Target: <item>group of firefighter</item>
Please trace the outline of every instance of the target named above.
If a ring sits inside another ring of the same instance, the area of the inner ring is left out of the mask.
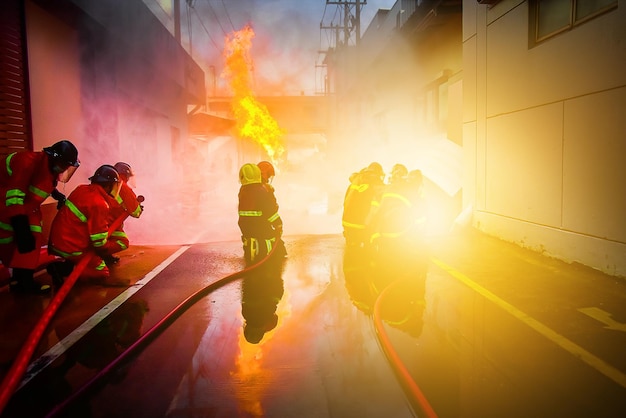
[[[21,293],[48,294],[53,289],[50,285],[39,283],[35,280],[35,273],[44,267],[50,275],[54,287],[60,287],[79,262],[85,257],[89,259],[80,275],[80,279],[89,282],[104,283],[110,275],[109,267],[120,260],[114,254],[129,247],[129,240],[123,228],[123,220],[126,216],[139,217],[143,211],[142,198],[132,191],[134,174],[130,165],[123,162],[101,165],[89,179],[89,184],[78,185],[67,197],[57,189],[58,183],[67,183],[80,165],[77,148],[69,140],[61,140],[39,151],[20,151],[9,154],[0,166],[0,259],[2,266],[10,275],[9,287],[11,292]],[[41,206],[49,197],[57,201],[57,211],[50,226],[48,242],[43,242],[43,218]]]
[[[347,249],[359,249],[381,262],[395,263],[415,259],[422,254],[424,238],[423,230],[426,219],[426,211],[423,193],[423,176],[420,170],[409,171],[403,164],[395,164],[392,169],[388,181],[385,183],[385,173],[380,163],[373,161],[370,165],[349,176],[350,183],[345,193],[342,220],[343,231]]]

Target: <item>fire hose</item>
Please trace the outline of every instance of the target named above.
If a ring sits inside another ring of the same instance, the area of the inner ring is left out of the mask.
[[[417,411],[420,417],[436,418],[437,415],[425,396],[404,365],[404,364],[395,350],[385,330],[381,314],[381,305],[391,288],[398,284],[400,280],[392,283],[383,290],[376,299],[374,306],[373,318],[377,335],[383,349],[403,388],[412,401],[411,404]]]
[[[187,310],[201,299],[216,290],[238,279],[243,277],[267,262],[272,256],[279,245],[275,245],[267,256],[256,263],[222,278],[195,292],[184,300],[154,325],[140,337],[130,346],[121,353],[111,362],[103,368],[86,383],[62,402],[58,404],[50,411],[46,414],[46,418],[58,416],[70,405],[75,401],[86,394],[104,377],[110,373],[119,365],[129,357],[136,352],[138,352],[153,340]]]
[[[55,294],[51,301],[44,311],[41,317],[30,333],[5,377],[0,387],[0,414],[1,414],[20,382],[26,370],[34,352],[49,324],[71,289],[95,253],[89,251],[76,265],[71,273],[65,280],[63,284]],[[109,237],[123,222],[128,217],[128,213],[125,212],[113,221],[108,230]],[[138,201],[143,202],[143,196],[139,196]]]

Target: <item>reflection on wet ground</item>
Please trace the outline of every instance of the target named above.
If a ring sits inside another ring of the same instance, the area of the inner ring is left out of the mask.
[[[479,234],[449,236],[428,246],[430,258],[409,258],[386,264],[360,249],[347,248],[339,235],[286,237],[288,258],[228,284],[199,301],[138,354],[105,378],[90,394],[72,405],[68,416],[136,416],[201,417],[222,416],[355,417],[421,416],[412,395],[385,353],[375,321],[376,310],[385,335],[401,363],[439,417],[622,416],[626,415],[626,365],[622,350],[626,345],[626,332],[608,328],[579,309],[593,307],[606,309],[617,322],[624,322],[626,305],[625,282],[582,267],[558,262]],[[240,241],[192,245],[93,329],[15,394],[3,416],[42,416],[60,401],[83,386],[92,376],[183,300],[197,290],[243,267]],[[124,291],[101,288],[82,293],[72,290],[74,312],[65,310],[55,323],[51,334],[60,340],[87,317],[79,301],[100,307]],[[122,258],[120,270],[131,276],[133,262],[145,269],[144,257]],[[19,344],[6,338],[3,353]],[[7,323],[3,324],[2,335],[10,335]]]

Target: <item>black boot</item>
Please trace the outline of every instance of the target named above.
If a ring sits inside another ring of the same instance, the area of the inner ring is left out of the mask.
[[[56,289],[60,288],[63,284],[66,277],[70,275],[73,270],[74,266],[72,262],[66,260],[64,261],[57,261],[49,264],[46,268],[46,270],[51,277],[53,284]]]
[[[33,276],[35,271],[27,269],[15,268],[14,267],[11,281],[9,285],[10,291],[16,293],[37,294],[42,295],[49,294],[51,290],[50,286],[45,284],[43,285],[36,282],[35,281]]]

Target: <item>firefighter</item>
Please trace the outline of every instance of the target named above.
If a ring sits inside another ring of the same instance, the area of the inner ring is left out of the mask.
[[[41,205],[49,195],[63,203],[65,196],[56,189],[58,182],[67,183],[80,164],[76,147],[69,140],[62,140],[38,152],[28,151],[16,152],[8,155],[0,166],[0,192],[3,197],[0,206],[0,259],[3,265],[13,270],[9,289],[16,292],[42,294],[50,293],[50,286],[36,283],[33,276],[40,260],[40,249],[43,244]]]
[[[111,275],[103,259],[124,249],[116,240],[108,239],[108,231],[111,223],[110,216],[111,206],[117,205],[116,199],[119,193],[121,181],[118,173],[112,165],[103,165],[96,170],[93,176],[89,178],[90,184],[79,185],[68,197],[64,206],[57,213],[52,222],[48,247],[48,251],[65,259],[64,261],[52,263],[48,266],[48,273],[52,276],[54,285],[58,287],[63,283],[65,277],[70,274],[77,263],[91,252],[94,253],[81,275],[81,279],[102,283]]]
[[[118,205],[112,205],[111,209],[109,222],[112,223],[119,217],[127,213],[130,217],[139,218],[143,211],[143,204],[142,206],[143,196],[137,196],[132,189],[135,187],[135,179],[134,174],[130,165],[124,162],[117,162],[114,166],[119,175],[121,182],[119,193],[116,199]],[[122,222],[118,228],[112,232],[110,239],[116,241],[120,248],[125,249],[129,247],[129,240],[127,235],[124,230]],[[117,264],[119,258],[112,254],[105,256],[104,260],[107,265]]]
[[[366,230],[366,222],[372,211],[378,206],[380,197],[384,186],[383,180],[385,175],[381,165],[377,162],[373,162],[367,167],[357,173],[353,173],[350,177],[350,184],[347,189],[344,198],[344,204],[342,218],[343,234],[346,240],[347,245],[363,246],[368,242],[369,235]]]
[[[256,164],[246,163],[240,168],[239,175],[241,185],[238,196],[239,200],[238,207],[238,224],[241,230],[245,262],[249,265],[261,259],[270,252],[282,235],[282,220],[278,212],[278,206],[275,198],[262,183],[261,171]]]
[[[274,193],[274,188],[271,184],[273,179],[275,176],[275,168],[270,162],[266,161],[262,161],[257,164],[261,171],[261,175],[262,183],[267,189]]]
[[[400,182],[405,181],[408,174],[408,170],[407,167],[402,164],[398,163],[393,166],[390,175],[389,181],[388,185],[396,184]]]
[[[408,267],[407,263],[414,265],[414,261],[422,262],[425,256],[423,231],[425,220],[425,206],[422,187],[424,182],[420,169],[409,172],[405,181],[389,185],[382,195],[379,208],[373,215],[368,224],[368,229],[371,233],[370,242],[380,264],[391,266],[398,266],[404,270]]]
[[[260,161],[257,165],[261,171],[261,181],[263,185],[273,196],[276,201],[275,193],[275,189],[271,183],[275,176],[275,168],[270,162],[266,161]],[[279,236],[278,241],[279,248],[277,249],[283,257],[287,256],[286,248],[281,236]],[[281,234],[282,236],[282,228],[281,230]],[[277,204],[277,209],[279,207]]]

